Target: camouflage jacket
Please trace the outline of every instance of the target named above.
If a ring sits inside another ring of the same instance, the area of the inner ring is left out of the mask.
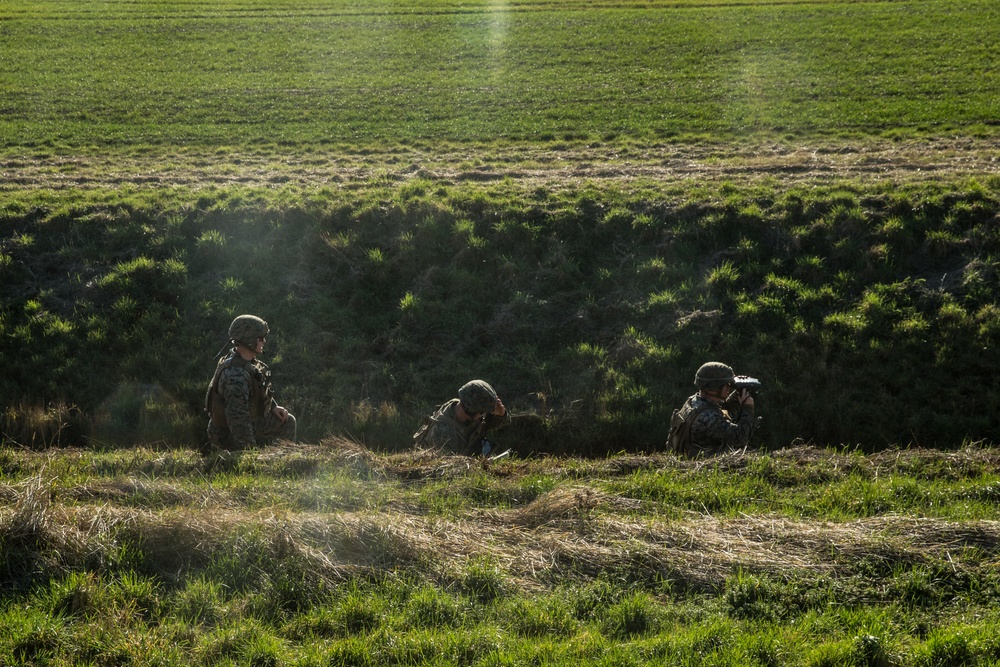
[[[478,419],[471,422],[462,422],[454,415],[460,399],[455,398],[438,407],[435,412],[424,420],[424,424],[413,436],[414,445],[444,450],[456,454],[476,455],[481,452],[480,441],[489,432],[494,431],[510,423],[511,417],[508,411],[503,417],[491,416],[486,419]]]
[[[755,424],[753,407],[744,407],[735,418],[731,414],[723,405],[714,403],[696,393],[687,399],[682,411],[699,411],[691,425],[690,438],[687,455],[692,457],[720,453],[746,446],[752,433]]]
[[[228,355],[219,361],[206,395],[206,408],[213,423],[229,430],[232,440],[243,448],[254,447],[256,424],[277,404],[274,400],[270,382],[270,371],[265,363],[255,358],[249,362],[243,358],[233,349]]]

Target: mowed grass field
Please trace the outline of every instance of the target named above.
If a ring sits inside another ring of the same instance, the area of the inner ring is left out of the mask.
[[[993,0],[726,3],[718,2],[449,1],[437,0],[352,2],[293,0],[266,2],[8,2],[0,6],[0,141],[2,146],[51,146],[313,144],[373,142],[653,138],[738,138],[750,135],[993,134],[1000,114],[996,36],[1000,10]]]

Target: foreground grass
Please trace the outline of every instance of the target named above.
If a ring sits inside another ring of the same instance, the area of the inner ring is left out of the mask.
[[[368,665],[537,664],[904,665],[999,664],[998,559],[998,452],[972,444],[959,451],[904,450],[873,455],[800,447],[765,454],[739,453],[701,463],[668,457],[503,459],[486,468],[465,458],[441,458],[422,452],[379,456],[347,440],[257,451],[210,470],[191,452],[176,450],[1,452],[0,573],[2,579],[0,655],[7,664],[161,664]]]
[[[309,145],[436,140],[670,138],[830,135],[938,136],[954,132],[969,136],[995,136],[997,52],[991,48],[997,8],[991,0],[927,0],[907,3],[830,1],[805,3],[629,2],[454,2],[447,0],[356,2],[299,1],[258,3],[5,2],[2,8],[4,50],[0,78],[5,100],[0,129],[3,145],[61,147],[183,145]]]

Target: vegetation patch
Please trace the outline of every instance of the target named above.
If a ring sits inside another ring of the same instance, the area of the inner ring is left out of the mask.
[[[182,200],[109,205],[67,193],[46,204],[26,192],[8,195],[3,209],[10,231],[0,243],[6,256],[2,352],[21,361],[0,385],[5,395],[19,397],[3,413],[4,437],[23,446],[163,444],[196,446],[204,439],[203,392],[230,320],[244,311],[263,315],[275,331],[266,353],[280,398],[297,416],[306,442],[343,434],[388,451],[406,448],[420,418],[472,377],[486,377],[518,417],[503,443],[516,451],[585,454],[662,448],[670,412],[691,392],[690,378],[701,361],[717,357],[764,381],[756,446],[781,447],[795,441],[859,445],[869,451],[894,443],[952,447],[994,437],[995,392],[978,390],[995,382],[979,355],[995,344],[999,321],[992,285],[996,251],[997,180],[970,178],[898,188],[854,183],[740,186],[716,182],[585,183],[563,192],[508,180],[483,186],[438,179],[374,184],[364,190],[302,190],[292,205],[285,190],[201,190],[194,209]],[[900,413],[899,400],[921,406]]]
[[[877,486],[893,489],[913,481],[917,462],[973,466],[996,457],[992,449],[969,448],[956,452],[902,449],[869,457],[855,452],[846,471],[844,452],[811,448],[735,457],[704,466],[663,455],[601,459],[539,458],[496,462],[490,469],[447,467],[450,461],[423,453],[383,454],[343,441],[297,448],[318,462],[307,476],[256,475],[254,495],[245,494],[246,469],[265,466],[270,451],[247,453],[233,469],[206,472],[194,453],[178,454],[169,486],[187,489],[170,507],[137,509],[124,494],[84,491],[161,484],[147,476],[163,453],[150,449],[114,452],[8,450],[3,492],[9,503],[0,513],[3,578],[1,652],[8,661],[65,664],[80,660],[126,659],[167,664],[216,664],[222,660],[304,665],[315,661],[432,662],[444,654],[455,656],[530,655],[556,663],[597,661],[609,651],[632,663],[657,655],[711,656],[730,665],[756,659],[769,664],[832,664],[841,660],[864,660],[866,664],[941,664],[952,659],[986,663],[994,659],[1000,534],[995,502],[969,517],[964,486],[993,479],[992,470],[942,481],[943,505],[928,514],[918,498],[886,515],[874,508],[853,517],[810,513],[802,497],[818,497],[820,488],[843,498],[833,504],[853,507],[850,489],[831,488],[829,480],[865,474],[878,466]],[[622,481],[651,474],[692,489],[728,486],[748,475],[773,502],[763,510],[749,497],[724,509],[680,510],[670,501],[636,499]],[[544,489],[534,499],[463,494],[444,507],[425,502],[441,474],[412,474],[433,461],[449,471],[449,484]],[[350,489],[350,496],[320,511],[299,506],[312,486]],[[786,480],[805,463],[827,472],[822,479]]]

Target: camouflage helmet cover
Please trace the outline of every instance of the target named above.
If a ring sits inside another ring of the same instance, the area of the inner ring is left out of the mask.
[[[266,336],[269,332],[269,328],[266,322],[262,319],[256,316],[245,314],[236,317],[231,324],[229,328],[229,335],[230,339],[239,344],[249,347],[255,347],[258,338]]]
[[[700,388],[719,388],[728,383],[732,383],[735,379],[735,375],[733,369],[729,366],[720,362],[707,362],[700,367],[696,373],[694,384]]]
[[[485,413],[492,413],[496,406],[498,398],[496,393],[490,384],[482,380],[472,380],[461,387],[458,392],[458,396],[465,411],[470,414]]]

